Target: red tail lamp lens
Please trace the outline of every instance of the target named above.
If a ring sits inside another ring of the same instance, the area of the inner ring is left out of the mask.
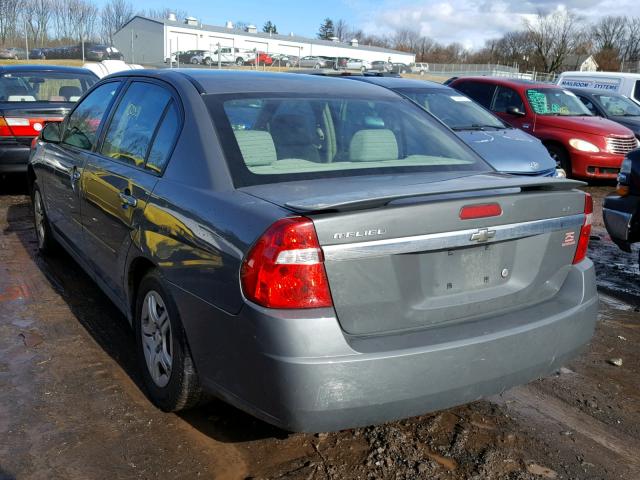
[[[585,193],[585,208],[584,206],[585,219],[581,228],[577,246],[573,261],[573,265],[582,261],[586,258],[590,236],[591,230],[593,210],[593,200],[590,194]]]
[[[483,204],[469,205],[462,207],[459,214],[459,218],[463,220],[482,218],[499,216],[503,213],[500,205],[496,203],[491,203],[489,204]]]
[[[244,294],[249,300],[268,308],[296,309],[330,307],[332,303],[328,281],[324,266],[324,259],[313,223],[310,219],[303,217],[281,219],[269,227],[248,253],[241,267],[241,283]]]

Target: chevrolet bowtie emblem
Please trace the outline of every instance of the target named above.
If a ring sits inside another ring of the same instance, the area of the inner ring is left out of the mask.
[[[471,241],[484,242],[488,241],[490,239],[495,237],[495,230],[490,230],[486,228],[484,228],[480,229],[471,235],[470,239]]]

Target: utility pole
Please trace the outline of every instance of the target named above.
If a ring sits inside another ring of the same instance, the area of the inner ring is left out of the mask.
[[[28,36],[28,31],[26,18],[24,22],[25,36],[25,44],[26,56],[27,60],[29,59],[29,55]]]

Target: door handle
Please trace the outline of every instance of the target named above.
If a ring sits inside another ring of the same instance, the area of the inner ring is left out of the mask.
[[[70,179],[72,190],[74,190],[75,192],[77,182],[78,182],[81,177],[81,173],[78,171],[77,167],[74,166],[70,175]]]
[[[120,201],[121,199],[123,209],[127,209],[129,207],[133,207],[134,209],[137,205],[137,199],[133,196],[131,194],[129,189],[125,189],[124,191],[119,193]]]

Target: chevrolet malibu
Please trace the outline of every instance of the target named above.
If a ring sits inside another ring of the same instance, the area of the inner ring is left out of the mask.
[[[572,180],[498,174],[444,126],[411,101],[379,86],[329,78],[277,73],[173,70],[119,72],[96,83],[61,124],[46,125],[28,165],[38,245],[43,254],[61,246],[88,272],[131,322],[147,394],[165,412],[189,408],[212,394],[272,424],[294,431],[325,431],[389,421],[471,401],[549,373],[578,352],[593,335],[597,301],[593,264],[586,256],[593,202]]]

